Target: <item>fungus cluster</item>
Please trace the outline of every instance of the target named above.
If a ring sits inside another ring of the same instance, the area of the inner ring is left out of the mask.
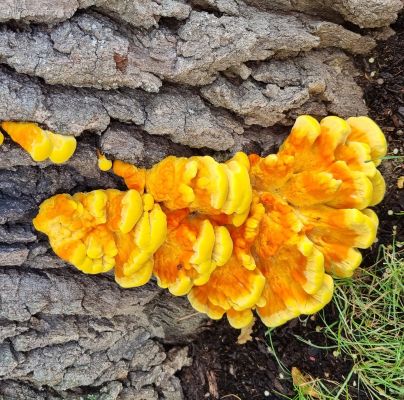
[[[362,261],[359,249],[368,247],[375,241],[378,222],[376,214],[368,208],[381,201],[385,190],[383,178],[376,168],[387,151],[385,137],[378,126],[368,117],[356,117],[346,120],[336,117],[326,117],[320,122],[309,116],[301,116],[296,121],[289,136],[276,154],[263,157],[238,153],[226,163],[219,163],[210,157],[168,157],[148,170],[117,160],[113,164],[113,172],[123,178],[129,190],[125,192],[111,189],[69,195],[61,194],[44,201],[34,222],[35,228],[48,235],[55,253],[84,272],[94,274],[114,269],[116,282],[125,288],[145,284],[154,274],[160,287],[167,288],[174,295],[186,295],[194,308],[214,319],[220,319],[225,313],[232,327],[240,328],[250,324],[254,309],[267,326],[278,326],[299,315],[315,313],[331,300],[333,289],[333,277],[349,277]]]
[[[72,196],[65,194],[60,194],[44,201],[40,207],[40,212],[34,220],[34,225],[36,229],[48,234],[52,248],[58,256],[72,264],[84,273],[95,274],[106,272],[114,268],[116,281],[123,287],[131,287],[143,285],[151,278],[153,267],[153,255],[165,240],[167,233],[167,227],[166,216],[150,194],[141,194],[133,189],[125,192],[113,189],[97,190],[88,193],[77,193]]]
[[[43,161],[48,159],[54,163],[58,164],[66,162],[71,157],[75,151],[77,143],[75,138],[71,136],[66,136],[41,129],[36,123],[24,122],[11,122],[7,121],[1,123],[1,128],[10,136],[12,140],[20,145],[24,150],[28,152],[34,161]],[[4,136],[0,134],[0,145]]]

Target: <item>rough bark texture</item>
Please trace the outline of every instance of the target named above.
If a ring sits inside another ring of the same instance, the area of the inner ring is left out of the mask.
[[[3,0],[0,9],[0,120],[35,121],[52,130],[78,137],[78,150],[69,162],[61,166],[35,162],[8,138],[0,148],[0,399],[76,399],[95,393],[98,399],[183,400],[180,383],[174,374],[188,362],[186,343],[201,327],[205,318],[194,314],[184,299],[171,297],[151,283],[139,289],[121,290],[110,276],[84,276],[54,257],[45,237],[34,232],[31,222],[41,201],[54,194],[110,187],[124,188],[120,180],[97,169],[96,148],[113,157],[148,167],[168,155],[212,154],[220,160],[239,150],[265,154],[274,150],[297,114],[309,113],[320,117],[330,113],[345,116],[367,114],[361,91],[356,84],[352,55],[365,53],[374,47],[376,36],[395,19],[402,4],[400,0],[296,0],[193,0]]]

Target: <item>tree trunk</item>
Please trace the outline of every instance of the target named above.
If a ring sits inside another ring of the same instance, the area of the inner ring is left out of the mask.
[[[3,0],[0,9],[0,120],[34,121],[53,131],[78,137],[78,149],[72,159],[61,166],[33,162],[28,155],[8,138],[0,148],[0,399],[27,399],[93,398],[102,399],[183,399],[180,382],[174,374],[189,361],[185,345],[200,329],[206,319],[192,310],[185,299],[172,297],[152,283],[138,289],[121,290],[109,275],[85,276],[53,255],[45,236],[34,231],[31,222],[43,200],[57,193],[72,193],[99,188],[124,188],[122,181],[97,169],[97,148],[111,157],[147,167],[168,155],[210,154],[222,160],[239,150],[264,154],[274,151],[297,115],[307,113],[320,117],[331,113],[345,117],[367,113],[361,90],[355,82],[354,54],[367,54],[375,45],[375,40],[391,34],[388,26],[395,18],[402,4],[400,0],[243,0],[60,0]]]

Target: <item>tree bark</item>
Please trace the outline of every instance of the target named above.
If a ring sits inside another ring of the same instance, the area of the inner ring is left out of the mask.
[[[54,256],[45,237],[34,230],[31,222],[43,200],[57,193],[85,191],[97,188],[124,188],[121,180],[97,169],[96,149],[101,149],[107,156],[148,167],[168,155],[210,154],[221,160],[238,150],[266,154],[274,151],[297,115],[307,113],[320,117],[335,114],[345,117],[367,113],[361,91],[354,79],[357,73],[352,60],[354,55],[368,53],[375,45],[375,39],[391,34],[388,25],[393,22],[402,6],[401,0],[297,0],[193,0],[3,0],[0,9],[0,120],[34,121],[51,130],[78,137],[78,149],[71,160],[61,166],[33,162],[28,155],[8,138],[0,148],[0,398],[9,399],[152,399],[183,399],[180,382],[174,374],[189,361],[186,344],[200,329],[206,319],[192,310],[185,299],[171,297],[152,283],[138,289],[121,290],[109,275],[86,277]]]

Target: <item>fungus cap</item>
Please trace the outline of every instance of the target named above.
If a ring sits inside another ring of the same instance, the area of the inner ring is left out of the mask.
[[[98,166],[101,171],[109,171],[112,167],[112,161],[106,158],[106,156],[102,154],[99,154],[98,159]]]

